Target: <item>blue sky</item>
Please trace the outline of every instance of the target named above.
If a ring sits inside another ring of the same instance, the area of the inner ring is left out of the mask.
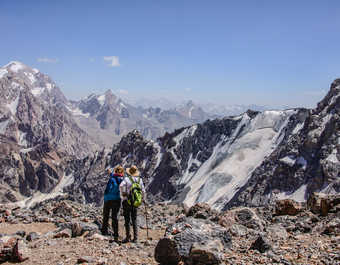
[[[0,0],[1,39],[0,44],[0,64],[3,65],[12,60],[19,60],[48,74],[59,84],[66,96],[73,99],[81,98],[92,92],[100,93],[108,89],[133,97],[145,96],[150,98],[165,97],[176,100],[191,99],[201,102],[216,102],[220,104],[252,104],[279,106],[314,106],[324,95],[333,79],[340,77],[340,1],[303,1],[263,1],[259,0],[239,1],[184,1],[141,0],[107,1],[68,0],[50,1]]]

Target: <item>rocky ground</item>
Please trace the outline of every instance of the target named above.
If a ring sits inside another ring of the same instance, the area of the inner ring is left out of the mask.
[[[187,209],[176,205],[156,204],[148,207],[148,237],[147,235],[144,206],[140,209],[139,226],[139,243],[116,244],[111,237],[100,235],[101,219],[101,209],[89,204],[80,204],[63,197],[41,203],[32,209],[23,209],[3,206],[0,211],[0,263],[11,264],[18,262],[25,264],[126,264],[202,264],[340,264],[340,196],[314,195],[306,205],[289,200],[277,201],[275,205],[259,208],[237,207],[221,213],[213,211],[206,204],[199,204]],[[124,237],[123,217],[120,215],[120,240]]]

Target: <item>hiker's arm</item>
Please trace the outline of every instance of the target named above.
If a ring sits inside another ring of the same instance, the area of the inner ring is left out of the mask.
[[[108,193],[110,184],[110,179],[107,183],[104,193],[105,194],[107,194]]]
[[[127,197],[126,184],[125,178],[121,183],[119,187],[120,191],[121,198],[126,197]]]

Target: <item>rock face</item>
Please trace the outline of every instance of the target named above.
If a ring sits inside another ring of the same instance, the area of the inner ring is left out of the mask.
[[[80,158],[91,154],[99,147],[78,125],[65,107],[67,101],[61,91],[48,76],[19,62],[12,62],[0,69],[0,178],[0,201],[5,202],[19,200],[36,192],[51,193],[64,176],[67,157],[72,156]]]
[[[80,156],[88,155],[98,148],[90,138],[77,124],[65,107],[67,101],[61,91],[49,77],[43,74],[36,69],[33,69],[19,62],[12,62],[1,68],[0,89],[0,122],[1,148],[2,154],[7,154],[13,149],[18,152],[26,152],[42,144],[48,144],[54,148],[69,154]]]
[[[317,109],[307,110],[302,110],[291,118],[286,127],[286,134],[279,146],[272,153],[268,158],[264,160],[260,166],[254,170],[247,183],[238,192],[232,200],[228,203],[228,207],[242,204],[246,202],[253,205],[263,204],[271,198],[292,198],[299,201],[305,201],[313,191],[318,191],[329,193],[340,193],[339,179],[340,165],[339,161],[340,136],[339,132],[340,120],[340,79],[336,79],[331,85],[330,90],[323,100],[319,103]]]

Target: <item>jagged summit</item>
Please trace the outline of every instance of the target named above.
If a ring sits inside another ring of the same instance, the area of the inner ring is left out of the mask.
[[[333,109],[338,112],[339,112],[340,100],[340,77],[339,79],[335,79],[332,83],[330,87],[330,89],[326,96],[325,95],[324,99],[319,102],[316,109],[313,111],[316,113],[318,113],[322,111],[327,112],[328,112]]]

